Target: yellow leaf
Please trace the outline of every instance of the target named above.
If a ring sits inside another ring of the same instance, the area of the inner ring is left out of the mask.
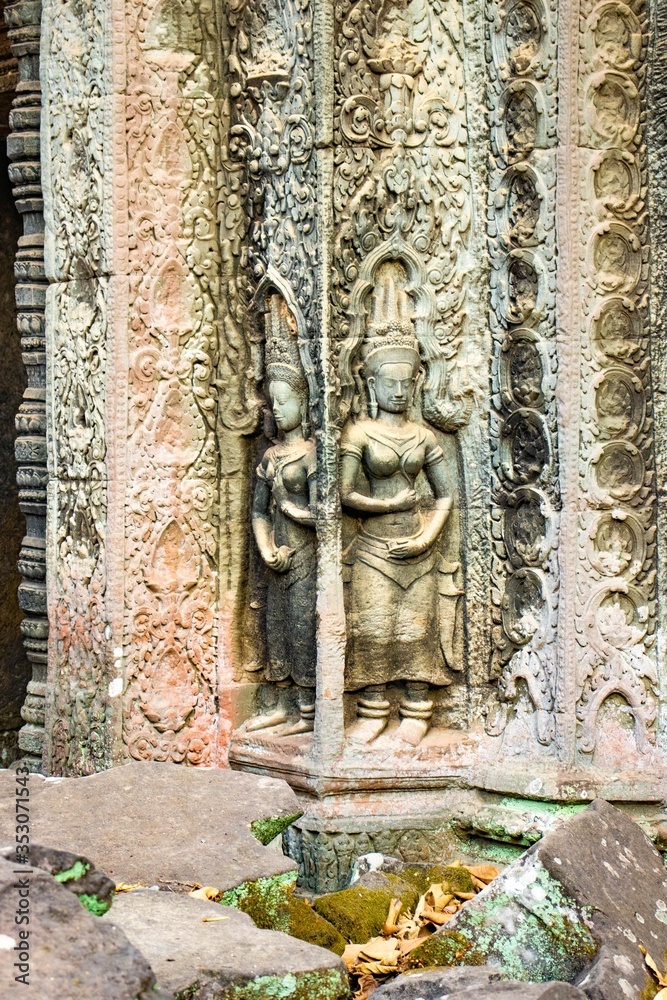
[[[389,908],[388,915],[381,930],[382,935],[387,937],[397,932],[399,928],[398,929],[397,921],[402,907],[402,903],[400,899],[392,899]]]
[[[202,922],[215,922],[230,919],[228,915],[222,915],[220,916],[206,917],[202,917]]]
[[[667,979],[664,973],[661,973],[655,961],[648,953],[644,947],[640,945],[640,951],[644,956],[646,965],[654,974],[657,979],[660,986],[663,987],[667,987]]]
[[[143,884],[139,883],[128,884],[121,882],[115,886],[116,893],[129,892],[141,888],[146,888],[147,886]]]
[[[436,910],[441,910],[451,902],[454,897],[452,893],[446,888],[446,884],[433,884],[429,889],[425,895],[426,899],[426,904]]]
[[[475,878],[487,884],[500,874],[500,870],[495,866],[491,864],[479,864],[473,866],[465,865],[466,870]]]
[[[361,957],[363,960],[368,959],[396,964],[399,954],[399,947],[398,942],[394,939],[388,939],[381,937],[375,937],[361,946]]]
[[[193,898],[208,900],[216,902],[219,901],[222,895],[218,888],[210,886],[204,886],[191,891],[188,895]]]

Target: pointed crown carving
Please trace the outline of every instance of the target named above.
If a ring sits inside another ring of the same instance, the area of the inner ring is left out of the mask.
[[[375,374],[381,365],[390,362],[407,362],[416,370],[420,365],[420,353],[413,322],[409,296],[405,290],[397,289],[394,278],[390,274],[382,277],[372,296],[371,312],[361,353],[366,375]]]
[[[267,383],[273,381],[284,381],[303,397],[308,397],[308,388],[300,358],[297,338],[296,323],[283,298],[278,294],[272,294],[269,299],[267,312],[265,316],[266,330],[265,358]]]

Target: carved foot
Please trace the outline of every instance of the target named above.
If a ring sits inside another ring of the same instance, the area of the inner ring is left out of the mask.
[[[371,742],[377,738],[387,726],[388,718],[384,717],[380,718],[364,718],[362,717],[357,719],[346,733],[346,739],[350,742],[363,745]]]
[[[280,736],[289,736],[313,732],[314,728],[314,720],[307,718],[300,718],[293,724],[281,730]]]
[[[248,720],[245,725],[245,732],[251,732],[275,727],[284,724],[288,716],[283,706],[277,706],[268,712]]]
[[[430,727],[430,722],[427,720],[407,717],[402,719],[397,730],[391,736],[392,741],[406,744],[414,747],[418,745],[427,733]]]

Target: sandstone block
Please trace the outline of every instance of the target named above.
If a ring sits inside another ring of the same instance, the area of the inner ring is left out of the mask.
[[[658,985],[647,967],[642,948],[651,954],[662,970],[667,949],[667,879],[663,861],[645,834],[626,814],[599,799],[586,810],[546,836],[509,867],[410,958],[413,967],[491,963],[505,978],[543,982],[558,980],[575,983],[592,1000],[629,1000]]]
[[[18,994],[27,980],[29,988],[28,994],[48,1000],[127,1000],[146,1000],[153,997],[154,975],[147,960],[117,927],[94,916],[83,907],[76,896],[61,885],[44,870],[22,866],[16,874],[16,866],[0,858],[0,970],[1,996],[7,996],[12,984]],[[18,878],[28,884],[29,916],[29,924],[15,924],[15,916],[19,902]],[[15,976],[27,974],[28,979],[17,983]],[[30,935],[21,937],[21,931]]]
[[[223,891],[283,876],[290,884],[296,876],[294,861],[262,845],[279,834],[300,811],[295,794],[283,780],[218,769],[194,768],[151,762],[135,762],[86,777],[46,779],[36,775],[30,777],[30,833],[32,841],[88,858],[117,882],[169,885],[186,889],[193,883],[212,885]],[[15,843],[14,771],[0,772],[0,847]]]
[[[533,984],[515,981],[501,981],[498,972],[490,966],[463,968],[440,968],[404,974],[381,988],[373,994],[375,1000],[526,1000],[585,1000],[585,994],[569,984],[556,982]]]
[[[155,971],[159,987],[165,991],[194,1000],[256,1000],[260,998],[279,997],[283,1000],[341,1000],[348,997],[347,975],[341,960],[330,951],[292,938],[282,933],[258,929],[247,915],[235,909],[173,893],[144,890],[137,890],[117,896],[112,911],[102,918],[103,923],[116,925],[143,952]]]

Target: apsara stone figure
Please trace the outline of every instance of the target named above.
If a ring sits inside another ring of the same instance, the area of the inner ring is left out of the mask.
[[[390,713],[386,684],[404,681],[400,710],[401,722],[393,738],[415,746],[427,732],[434,708],[429,686],[449,684],[439,639],[438,541],[451,508],[443,452],[431,427],[411,419],[410,413],[421,364],[407,293],[397,288],[392,275],[385,275],[373,294],[371,316],[361,350],[362,372],[367,388],[369,417],[348,421],[343,430],[341,444],[341,499],[346,511],[361,519],[361,526],[345,557],[352,570],[347,595],[348,648],[345,690],[358,693],[357,718],[347,737],[356,742],[369,743],[387,727]],[[414,486],[423,470],[434,499],[424,504]]]
[[[266,618],[267,654],[266,680],[276,684],[277,696],[273,709],[248,721],[247,731],[282,725],[288,716],[284,691],[292,682],[298,686],[300,717],[296,723],[281,730],[280,736],[312,731],[315,711],[316,611],[316,544],[314,511],[316,499],[316,450],[308,425],[308,387],[300,362],[294,320],[280,295],[272,295],[267,315],[266,360],[266,387],[278,434],[278,441],[267,449],[256,471],[257,478],[252,511],[253,532],[261,557],[268,570]]]

